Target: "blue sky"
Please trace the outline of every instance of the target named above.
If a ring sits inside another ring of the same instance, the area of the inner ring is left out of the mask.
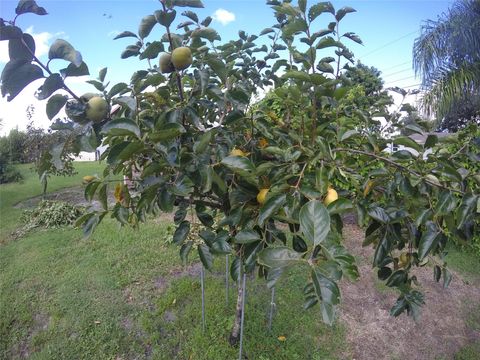
[[[137,69],[147,67],[146,61],[139,64],[137,59],[120,60],[120,55],[125,47],[132,43],[132,39],[121,39],[113,41],[114,36],[125,29],[136,32],[141,18],[160,8],[159,2],[155,0],[64,0],[36,0],[39,5],[45,7],[49,14],[45,16],[27,14],[20,16],[16,23],[35,37],[40,58],[44,58],[50,44],[57,38],[65,39],[74,45],[89,66],[91,74],[96,77],[98,70],[104,67],[109,67],[107,79],[113,82],[128,81],[132,72]],[[413,87],[420,82],[414,76],[411,63],[413,42],[419,33],[420,25],[427,19],[435,19],[451,5],[453,1],[441,0],[349,0],[332,2],[336,9],[346,6],[354,7],[358,12],[347,15],[341,24],[341,32],[353,31],[363,39],[364,47],[350,42],[350,47],[358,59],[365,64],[377,67],[381,72],[387,86]],[[194,9],[202,20],[205,16],[217,14],[217,19],[211,24],[220,34],[223,41],[235,38],[240,28],[254,35],[274,23],[272,11],[263,0],[203,0],[205,9]],[[33,120],[41,126],[47,126],[48,122],[44,115],[45,102],[34,101],[33,92],[41,84],[34,84],[12,102],[7,104],[4,99],[0,99],[0,116],[3,120],[3,128],[0,133],[5,133],[16,126],[23,130],[27,122],[24,115],[26,106],[31,103],[37,108]],[[0,17],[11,20],[18,1],[2,0],[0,4]],[[0,71],[4,66],[8,58],[6,42],[0,42]],[[328,14],[323,14],[316,20],[315,25],[319,30],[325,27],[331,20]],[[157,26],[147,40],[154,40],[162,35],[161,27]],[[79,91],[95,90],[80,84],[70,84]],[[64,64],[58,62],[58,68],[62,68]],[[177,19],[184,18],[177,14]],[[309,5],[316,3],[310,0]],[[181,13],[185,8],[176,12]]]

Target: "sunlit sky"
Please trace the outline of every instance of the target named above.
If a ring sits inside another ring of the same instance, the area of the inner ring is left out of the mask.
[[[126,46],[133,43],[132,38],[112,40],[119,32],[126,30],[136,32],[141,18],[161,8],[158,0],[63,0],[37,0],[38,4],[47,10],[48,16],[26,14],[17,18],[17,25],[34,36],[37,44],[36,52],[40,59],[45,60],[49,45],[57,38],[62,38],[70,42],[82,55],[89,67],[92,79],[96,77],[100,68],[108,67],[107,79],[113,84],[121,81],[128,82],[132,71],[148,67],[146,60],[141,62],[136,58],[121,60],[120,55]],[[349,14],[342,20],[340,32],[355,32],[363,40],[364,46],[349,42],[348,46],[355,54],[355,58],[365,64],[377,67],[382,73],[386,86],[398,86],[414,89],[419,83],[412,70],[412,48],[414,40],[419,34],[421,23],[428,19],[435,19],[452,4],[453,0],[347,0],[332,2],[336,10],[346,5],[355,8],[357,12]],[[202,19],[210,15],[215,19],[211,24],[219,33],[224,41],[237,38],[238,30],[243,29],[249,34],[258,34],[261,30],[274,24],[273,11],[261,0],[203,0],[205,9],[193,9]],[[14,127],[24,130],[27,124],[26,107],[31,104],[35,106],[34,122],[37,126],[48,127],[49,122],[45,115],[45,101],[36,101],[34,91],[41,85],[41,80],[32,84],[11,102],[7,103],[6,99],[0,99],[0,118],[4,122],[0,134],[4,134]],[[17,1],[0,0],[0,17],[6,20],[13,19]],[[331,14],[322,14],[315,22],[315,31],[326,28],[331,19]],[[0,71],[8,60],[8,48],[6,40],[0,43]],[[87,86],[78,80],[68,84],[77,92],[96,91],[92,86]],[[162,36],[162,29],[158,24],[147,39],[152,41]],[[64,62],[59,60],[51,65],[54,70],[66,67]],[[187,18],[178,15],[186,9],[180,7],[174,26]],[[308,5],[316,3],[309,0]]]

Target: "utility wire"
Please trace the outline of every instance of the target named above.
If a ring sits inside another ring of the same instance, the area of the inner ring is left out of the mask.
[[[411,63],[411,61],[408,61],[401,63],[390,67],[383,70],[384,71],[390,70],[401,66],[407,64]]]
[[[403,78],[399,79],[398,79],[391,81],[387,81],[386,83],[390,84],[399,82],[405,80],[415,79],[415,76],[410,76],[408,77]]]
[[[366,54],[361,56],[358,58],[359,60],[368,56],[369,56],[374,53],[385,48],[386,47],[391,45],[413,34],[418,33],[418,30],[415,30],[394,40],[391,41],[373,50]]]
[[[383,75],[382,74],[383,79],[384,77],[388,77],[398,74],[403,73],[408,71],[412,71],[412,69],[410,68],[405,68],[407,69],[400,70],[389,74]]]

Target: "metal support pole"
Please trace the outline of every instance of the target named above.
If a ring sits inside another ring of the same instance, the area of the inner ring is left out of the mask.
[[[272,287],[271,292],[271,299],[269,316],[268,323],[268,329],[271,331],[272,328],[273,316],[276,309],[275,298],[275,287]]]
[[[205,332],[205,295],[204,276],[204,268],[202,265],[201,270],[200,276],[201,278],[201,286],[202,308],[202,331]]]
[[[229,302],[229,255],[226,255],[226,260],[225,277],[226,297],[226,305],[228,308]]]
[[[246,286],[246,273],[243,273],[243,284],[242,303],[241,323],[240,334],[240,341],[239,356],[239,360],[242,360],[243,344],[244,321],[245,309]]]

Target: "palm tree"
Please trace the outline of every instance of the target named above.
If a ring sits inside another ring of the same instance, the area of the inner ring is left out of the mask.
[[[480,97],[480,0],[457,0],[447,12],[443,14],[436,20],[428,20],[421,26],[421,34],[415,41],[413,51],[413,63],[416,74],[420,75],[422,79],[422,86],[426,92],[423,97],[421,107],[428,114],[435,113],[437,119],[442,119],[458,105],[476,98]]]

